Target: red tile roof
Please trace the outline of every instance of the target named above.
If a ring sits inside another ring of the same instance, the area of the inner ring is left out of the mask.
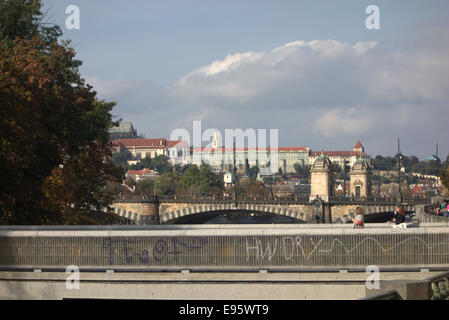
[[[166,145],[166,139],[162,138],[158,139],[121,139],[115,140],[119,143],[123,144],[126,148],[133,147],[158,147],[158,148],[167,146]]]
[[[151,170],[147,168],[145,168],[141,170],[128,170],[126,173],[126,175],[138,175],[151,174],[158,174],[153,170]]]
[[[356,146],[355,144],[354,148],[363,148],[360,141],[357,141]]]
[[[188,147],[188,145],[186,141],[182,140],[168,140],[166,144],[166,145],[168,148],[177,147]]]
[[[192,148],[193,151],[210,152],[233,152],[233,148],[227,148],[223,147],[217,148],[206,147],[203,147],[199,148]],[[309,150],[305,147],[278,147],[277,150],[279,152],[288,152],[301,151],[306,152]],[[266,151],[275,150],[275,148],[250,148],[244,147],[246,148],[235,148],[235,151]]]
[[[188,147],[188,145],[185,141],[181,140],[167,140],[163,138],[157,139],[119,139],[113,142],[115,146],[121,144],[127,148],[158,148],[156,149],[165,148],[169,148],[177,146],[180,147]]]
[[[365,153],[364,153],[353,151],[323,151],[324,155],[330,157],[337,156],[342,157],[361,156],[369,156]],[[315,157],[321,155],[321,151],[310,151],[309,156],[311,157]]]
[[[292,151],[303,151],[307,152],[308,150],[308,148],[304,147],[280,147],[279,146],[278,151],[294,152]]]

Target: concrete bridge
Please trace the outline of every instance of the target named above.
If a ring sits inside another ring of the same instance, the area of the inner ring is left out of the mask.
[[[369,198],[347,199],[336,198],[329,201],[312,202],[307,198],[296,197],[282,198],[278,197],[272,198],[246,196],[235,199],[220,197],[198,197],[167,196],[154,199],[147,199],[140,197],[116,199],[112,206],[115,214],[134,221],[138,224],[174,224],[191,223],[200,224],[223,213],[242,212],[250,214],[257,214],[287,217],[293,222],[300,223],[348,223],[355,214],[356,207],[361,206],[364,210],[366,222],[381,222],[391,219],[394,209],[401,201],[396,199],[383,199]],[[409,202],[404,204],[405,212],[410,213],[415,212],[415,206],[422,203]]]
[[[76,226],[47,227],[43,226],[0,226],[0,299],[124,298],[133,299],[238,299],[242,300],[251,299],[360,299],[371,294],[365,283],[372,273],[366,271],[368,266],[376,266],[380,273],[381,289],[396,289],[404,298],[429,299],[432,282],[424,280],[449,269],[449,223],[420,224],[406,229],[394,229],[386,224],[374,224],[355,230],[349,225],[312,224],[256,225],[215,225],[101,226],[82,227]],[[80,282],[79,289],[67,288],[67,281],[73,274],[66,272],[68,266],[78,268]],[[410,296],[411,292],[404,281],[413,281],[415,296]],[[444,279],[438,295],[447,294]]]

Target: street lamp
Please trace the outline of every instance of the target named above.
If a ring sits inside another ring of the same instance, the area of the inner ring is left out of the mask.
[[[344,158],[343,160],[343,164],[344,178],[344,187],[343,185],[344,191],[344,198],[346,198],[346,164],[350,162]]]
[[[379,200],[380,197],[381,184],[380,179],[380,169],[377,169],[378,175],[378,192],[377,196]]]
[[[403,155],[399,154],[398,159],[398,187],[400,198],[401,203],[402,203],[402,199],[401,186],[401,164],[402,156]]]

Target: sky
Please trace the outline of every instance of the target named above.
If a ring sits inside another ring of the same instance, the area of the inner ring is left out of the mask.
[[[138,132],[149,138],[169,137],[175,129],[187,129],[193,136],[193,121],[201,121],[202,130],[214,128],[223,133],[225,129],[279,129],[279,146],[306,146],[314,150],[350,150],[359,139],[370,156],[396,154],[399,136],[402,154],[418,156],[421,160],[434,153],[438,142],[439,157],[444,160],[449,152],[449,0],[369,0],[312,0],[308,1],[230,0],[215,1],[199,0],[131,1],[99,0],[43,0],[47,21],[61,25],[64,40],[70,39],[79,59],[83,62],[80,72],[97,93],[98,98],[118,103],[111,113],[125,121],[131,121]],[[66,19],[71,15],[65,11],[70,4],[79,7],[80,29],[66,29]],[[379,30],[369,30],[365,23],[370,14],[364,11],[370,4],[379,7]]]

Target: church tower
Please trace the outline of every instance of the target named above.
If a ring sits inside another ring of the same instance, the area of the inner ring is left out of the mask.
[[[351,169],[350,174],[350,193],[356,197],[370,197],[372,188],[371,183],[371,176],[372,172],[370,167],[366,160],[359,158],[354,164]]]
[[[330,159],[322,153],[318,156],[313,165],[311,169],[311,186],[310,201],[313,201],[317,196],[328,203],[330,197],[334,195],[334,190],[333,192],[334,185],[334,181],[333,172]]]
[[[358,153],[360,154],[364,153],[364,148],[360,141],[357,141],[356,145],[353,147],[353,151]]]
[[[220,148],[221,146],[221,137],[219,132],[217,131],[216,130],[213,134],[212,141],[212,148],[217,149],[215,148]]]

